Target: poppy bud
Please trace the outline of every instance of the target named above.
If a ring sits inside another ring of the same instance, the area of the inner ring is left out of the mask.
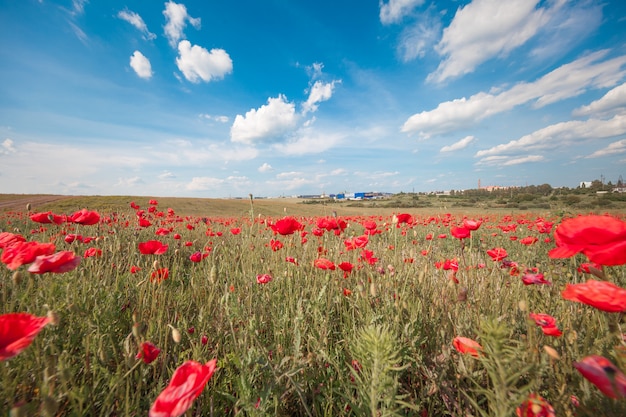
[[[29,213],[31,209],[31,203],[27,203],[26,208],[26,209]]]
[[[21,271],[15,271],[12,276],[12,280],[15,285],[19,285],[20,284],[22,280],[22,276],[20,272]]]
[[[49,324],[56,326],[59,324],[60,320],[58,313],[52,310],[48,310],[47,315],[47,316],[49,320]]]
[[[170,325],[168,325],[172,330],[171,334],[173,339],[175,343],[180,343],[182,337],[180,331],[174,327]]]
[[[370,294],[372,297],[376,297],[377,295],[377,288],[375,283],[373,281],[370,285]]]
[[[158,260],[155,260],[153,263],[153,269],[155,269],[155,270],[159,268],[159,264]]]
[[[215,265],[212,265],[210,272],[209,279],[210,283],[213,284],[214,284],[217,279],[217,269]]]
[[[543,348],[546,353],[552,358],[556,360],[560,360],[560,356],[557,351],[553,348],[547,345],[544,345]]]

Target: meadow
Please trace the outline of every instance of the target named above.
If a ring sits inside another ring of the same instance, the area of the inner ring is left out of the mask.
[[[0,315],[23,312],[41,319],[28,335],[19,335],[22,329],[0,321],[0,408],[16,416],[132,416],[136,415],[241,416],[626,416],[626,347],[623,314],[626,309],[626,268],[622,261],[626,231],[624,212],[602,213],[556,211],[455,209],[442,206],[419,209],[336,206],[257,200],[192,201],[121,197],[100,202],[79,197],[55,201],[52,206],[10,207],[0,213]],[[576,249],[554,233],[574,229],[560,225],[582,218],[572,236],[582,242]],[[590,249],[581,241],[607,238],[601,254]],[[591,281],[614,287],[577,287]],[[175,397],[187,389],[185,399]],[[12,346],[5,340],[19,338]]]

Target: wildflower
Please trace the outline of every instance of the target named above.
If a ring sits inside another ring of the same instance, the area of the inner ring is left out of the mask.
[[[583,376],[593,384],[605,395],[611,398],[626,398],[626,377],[619,368],[617,368],[614,364],[604,357],[597,355],[591,355],[584,358],[579,362],[574,362],[573,365]]]
[[[28,269],[29,272],[37,274],[42,274],[47,272],[60,273],[68,272],[76,268],[80,262],[82,258],[69,251],[61,251],[51,255],[44,255],[38,256],[33,263]]]
[[[604,281],[587,280],[586,283],[576,284],[567,284],[565,290],[561,293],[563,298],[567,300],[584,303],[602,311],[611,312],[622,312],[626,311],[626,290],[621,288],[610,282]]]
[[[169,269],[167,268],[161,268],[157,269],[151,273],[150,281],[159,283],[164,280],[168,279],[169,275]]]
[[[154,206],[158,205],[158,201],[154,199],[150,199],[149,201],[149,205],[153,205]]]
[[[203,346],[208,344],[208,336],[206,335],[202,335],[201,339],[201,343]]]
[[[0,261],[6,264],[7,268],[11,270],[16,270],[19,266],[29,264],[35,261],[37,256],[54,254],[55,246],[53,243],[46,243],[18,241],[6,247],[5,247],[0,258]]]
[[[507,251],[505,249],[501,248],[494,248],[492,249],[487,251],[487,254],[491,257],[494,262],[500,261],[507,257],[508,255]]]
[[[232,235],[239,235],[241,232],[241,228],[237,227],[233,228],[231,228],[230,231]]]
[[[539,394],[531,393],[526,401],[525,401],[516,409],[516,413],[517,417],[555,417],[556,415],[554,408],[542,397]]]
[[[543,284],[548,285],[553,284],[549,281],[545,280],[544,275],[545,274],[539,273],[535,274],[529,273],[525,273],[521,278],[524,285],[533,285],[531,284],[539,285]]]
[[[0,316],[0,362],[9,359],[17,355],[29,346],[37,335],[50,321],[49,317],[37,317],[27,313],[9,313]]]
[[[140,267],[133,265],[132,267],[131,265],[130,272],[132,274],[134,274],[140,271],[141,269]]]
[[[256,277],[257,283],[260,284],[266,284],[270,282],[273,279],[271,275],[267,274],[258,274]]]
[[[460,240],[468,238],[472,235],[470,229],[463,227],[456,227],[452,226],[450,230],[452,236]]]
[[[528,236],[530,237],[527,237],[520,239],[520,243],[524,245],[528,246],[532,245],[538,241],[538,238],[537,238],[533,236]]]
[[[347,288],[343,288],[343,295],[347,297],[351,295],[352,295],[352,291]]]
[[[602,265],[595,263],[583,263],[576,269],[580,273],[591,274],[603,280],[605,276],[603,270]]]
[[[50,212],[35,213],[30,215],[30,219],[35,222],[43,224],[51,224],[53,223],[59,225],[67,221],[67,217],[64,215],[58,215],[53,213],[49,211]]]
[[[18,242],[23,242],[27,240],[22,236],[8,232],[0,232],[0,249],[3,249],[12,245]]]
[[[192,403],[201,393],[212,376],[215,371],[217,361],[214,359],[204,364],[193,361],[187,361],[177,368],[172,376],[169,385],[161,392],[152,405],[149,411],[149,417],[177,417],[182,415],[188,410]]]
[[[83,209],[76,212],[69,217],[68,220],[74,223],[85,225],[92,225],[97,224],[100,220],[100,214],[95,211],[88,211],[87,209]]]
[[[397,223],[398,225],[404,223],[411,225],[414,221],[413,217],[409,214],[405,213],[402,213],[400,214],[395,215],[396,220],[397,218]]]
[[[530,313],[529,317],[534,321],[536,325],[540,326],[544,334],[550,336],[558,337],[562,335],[562,332],[558,328],[556,324],[556,319],[548,314],[538,313]]]
[[[325,270],[335,270],[335,264],[331,261],[325,258],[319,258],[314,260],[314,266],[320,269]]]
[[[284,247],[283,243],[279,240],[270,239],[270,246],[272,250],[273,251],[275,252],[283,248]]]
[[[480,220],[476,220],[464,219],[463,222],[463,227],[471,231],[474,231],[480,228],[482,221]]]
[[[83,256],[84,258],[93,257],[98,257],[102,256],[102,250],[98,248],[91,247],[86,250]]]
[[[146,341],[142,343],[139,353],[136,355],[136,359],[142,359],[147,364],[152,363],[158,356],[161,350],[151,343]]]
[[[610,216],[588,215],[565,220],[557,228],[554,235],[557,247],[548,252],[551,258],[567,258],[579,253],[586,255],[591,262],[609,266],[626,264],[626,222]]]
[[[293,263],[294,265],[298,265],[297,259],[296,259],[293,257],[287,257],[285,258],[286,262]]]
[[[474,357],[479,357],[480,353],[479,352],[483,350],[482,346],[477,342],[471,339],[464,337],[458,336],[453,339],[453,345],[455,349],[461,353],[470,355]]]
[[[279,220],[274,224],[270,226],[273,231],[282,235],[289,235],[294,233],[297,231],[301,230],[305,227],[300,223],[293,217],[285,217]]]
[[[189,258],[191,261],[196,263],[201,261],[203,258],[202,252],[198,251],[189,256]]]
[[[353,238],[344,240],[344,243],[346,250],[353,250],[359,248],[363,248],[368,244],[369,240],[368,236],[366,235],[361,235],[363,236],[358,236]]]
[[[373,251],[368,250],[364,249],[361,253],[361,258],[365,260],[368,264],[373,265],[377,262],[378,262],[378,258],[374,257],[374,255]]]
[[[160,255],[164,253],[168,250],[168,245],[164,244],[157,240],[151,240],[139,243],[138,246],[139,251],[143,254],[153,254]]]

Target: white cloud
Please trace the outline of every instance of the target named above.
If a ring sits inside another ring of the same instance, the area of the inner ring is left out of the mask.
[[[387,3],[385,3],[381,0],[379,4],[380,6],[380,11],[379,15],[381,23],[385,24],[389,24],[398,22],[416,7],[424,3],[424,0],[391,0]]]
[[[324,67],[323,63],[314,63],[310,66],[306,66],[306,70],[311,79],[314,80],[320,78],[322,74],[323,67]]]
[[[559,148],[564,149],[568,149],[578,142],[589,140],[602,139],[610,138],[626,134],[626,112],[625,114],[617,115],[608,120],[592,119],[585,121],[571,121],[563,122],[551,125],[524,136],[519,139],[511,141],[505,144],[501,144],[485,150],[478,151],[475,156],[481,158],[485,158],[491,156],[519,153],[525,153],[531,151],[555,149]]]
[[[420,19],[412,25],[405,28],[400,35],[399,43],[397,48],[399,57],[403,62],[407,62],[419,57],[423,57],[428,50],[437,42],[441,29],[441,24],[439,18],[433,17]]]
[[[540,162],[545,160],[545,157],[541,155],[528,155],[520,157],[502,156],[492,156],[484,158],[477,163],[477,165],[500,166],[510,166],[517,165],[530,162]]]
[[[164,180],[169,179],[176,178],[176,175],[169,171],[164,171],[156,177],[159,179]]]
[[[263,163],[258,169],[258,171],[262,173],[274,171],[271,165],[267,163]]]
[[[149,60],[139,51],[135,51],[130,58],[130,65],[136,73],[140,78],[149,79],[152,77],[152,73],[151,64]]]
[[[145,184],[145,182],[142,178],[138,176],[133,176],[135,177],[125,178],[118,178],[118,180],[115,185],[116,189],[117,187],[132,188],[138,185]]]
[[[536,109],[564,99],[577,96],[592,88],[606,88],[617,84],[626,74],[623,68],[626,63],[626,55],[599,62],[609,51],[604,50],[588,55],[556,69],[533,82],[521,82],[512,87],[497,94],[481,92],[474,95],[468,99],[464,97],[440,103],[434,110],[426,111],[412,115],[404,124],[401,129],[405,133],[417,132],[423,137],[427,138],[434,134],[447,133],[473,124],[492,115],[507,111],[517,106],[531,101]]]
[[[179,69],[184,75],[187,80],[194,83],[200,82],[200,80],[207,82],[214,80],[222,79],[227,74],[231,73],[233,69],[233,64],[231,58],[225,50],[221,49],[212,49],[210,52],[206,49],[197,45],[192,45],[188,40],[182,40],[178,46],[179,56],[175,59]]]
[[[193,177],[191,182],[186,185],[186,189],[194,191],[201,191],[213,189],[218,188],[224,183],[224,180],[222,179],[211,177]]]
[[[72,0],[72,7],[71,14],[74,15],[82,15],[84,12],[84,6],[90,1],[86,0]]]
[[[595,158],[607,156],[611,156],[617,154],[626,152],[626,138],[621,140],[610,144],[608,146],[595,152],[585,158]]]
[[[329,83],[325,83],[318,80],[313,85],[310,90],[309,96],[306,102],[302,104],[303,109],[302,113],[305,114],[309,112],[313,112],[317,111],[318,107],[318,103],[329,100],[332,96],[335,85],[335,83],[341,81],[333,81]]]
[[[164,33],[172,47],[176,47],[180,39],[182,39],[184,35],[183,31],[187,23],[188,22],[197,29],[199,29],[201,24],[201,18],[194,18],[188,15],[185,5],[175,3],[172,1],[168,1],[165,5],[165,9],[163,13],[166,18],[166,23],[164,27]]]
[[[470,135],[471,136],[466,136],[466,137],[451,145],[442,147],[440,150],[441,153],[450,152],[451,152],[464,149],[468,147],[471,143],[475,142],[476,138],[475,137]]]
[[[203,118],[210,120],[216,121],[222,123],[226,123],[230,120],[228,116],[222,115],[221,115],[199,114],[202,119]]]
[[[14,143],[10,138],[6,138],[2,143],[0,147],[0,155],[6,155],[17,152],[14,146]]]
[[[325,133],[317,132],[310,128],[303,128],[298,130],[294,136],[287,143],[274,144],[274,149],[286,155],[300,155],[321,153],[324,152],[340,143],[344,136],[343,134],[335,133]]]
[[[137,29],[143,33],[144,39],[148,40],[152,40],[156,38],[155,34],[150,32],[146,24],[143,20],[140,15],[127,9],[118,12],[118,17],[123,20],[124,20],[132,25]]]
[[[550,20],[550,10],[536,7],[540,0],[475,0],[465,6],[458,9],[450,25],[444,30],[442,38],[436,48],[436,52],[445,57],[435,72],[429,74],[427,81],[441,82],[449,78],[456,77],[472,72],[478,65],[495,56],[504,56],[530,39]],[[559,7],[560,2],[555,2],[555,8]]]
[[[607,92],[603,97],[587,105],[579,107],[573,111],[573,116],[586,116],[598,114],[602,114],[608,111],[620,108],[626,107],[626,83],[623,83]]]
[[[257,141],[275,138],[284,134],[295,127],[297,121],[297,117],[294,104],[287,101],[285,95],[280,95],[275,98],[268,98],[267,104],[263,105],[257,109],[252,109],[246,112],[245,116],[237,115],[231,128],[230,134],[232,142],[251,144]]]

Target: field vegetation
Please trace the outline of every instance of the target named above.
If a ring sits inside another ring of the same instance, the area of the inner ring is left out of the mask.
[[[350,202],[248,199],[230,200],[111,197],[48,198],[20,208],[8,205],[0,213],[0,315],[24,312],[40,319],[38,327],[27,321],[20,327],[0,319],[0,407],[16,415],[76,416],[173,415],[204,416],[238,415],[319,416],[621,416],[626,415],[626,350],[623,314],[626,310],[626,289],[624,201],[617,196],[547,190],[540,194],[435,196],[402,193],[386,200]],[[587,281],[599,282],[599,289],[577,290]],[[0,196],[0,202],[14,201],[18,196]],[[189,391],[185,400],[175,397],[184,391],[177,383]],[[554,238],[558,230],[572,234]],[[592,248],[604,243],[602,254]],[[48,258],[62,252],[65,259]]]

